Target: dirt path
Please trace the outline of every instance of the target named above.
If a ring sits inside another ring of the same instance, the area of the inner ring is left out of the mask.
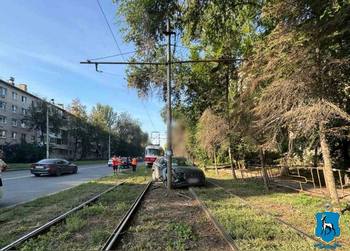
[[[124,250],[230,250],[229,247],[203,212],[187,190],[176,190],[168,193],[162,184],[156,184],[151,187],[149,192],[146,196],[128,231],[123,235],[122,244],[117,248]]]

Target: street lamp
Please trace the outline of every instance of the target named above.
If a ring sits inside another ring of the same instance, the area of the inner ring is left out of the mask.
[[[50,103],[48,102],[47,101],[46,117],[46,157],[48,160],[49,156],[49,146],[50,142],[49,129],[49,107]],[[54,99],[51,99],[51,103],[54,103]]]
[[[111,125],[109,125],[108,140],[108,159],[112,158],[111,157]]]

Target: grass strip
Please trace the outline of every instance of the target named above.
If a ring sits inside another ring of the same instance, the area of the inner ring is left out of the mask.
[[[289,189],[280,188],[276,189],[274,188],[267,192],[265,190],[262,182],[257,182],[253,180],[237,181],[232,180],[232,176],[228,174],[222,174],[218,177],[213,173],[209,173],[208,176],[213,178],[217,184],[221,186],[246,200],[254,207],[259,207],[277,217],[313,236],[316,222],[314,217],[317,212],[321,212],[325,210],[325,204],[330,203],[328,199],[309,195],[304,193],[299,193]],[[350,214],[348,212],[341,216],[340,221],[341,235],[339,239],[343,247],[338,250],[349,250],[350,244],[349,235],[350,237],[350,229],[349,225],[350,221]],[[344,202],[341,207],[345,207]]]
[[[225,193],[223,189],[215,187],[210,187],[206,188],[196,188],[195,190],[200,198],[233,238],[238,246],[241,250],[313,250],[314,241],[306,240],[287,227],[274,221],[272,217],[258,213],[241,202],[240,200]]]

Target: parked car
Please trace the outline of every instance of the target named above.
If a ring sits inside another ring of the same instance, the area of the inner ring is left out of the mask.
[[[43,159],[31,165],[31,167],[30,172],[36,176],[47,175],[54,175],[59,176],[66,173],[70,173],[74,174],[77,173],[78,169],[77,165],[74,164],[64,159]]]
[[[121,166],[120,164],[119,168],[124,169],[130,168],[130,164],[127,160],[127,157],[121,157]],[[107,164],[109,167],[112,167],[112,159],[109,159],[109,160]]]
[[[131,167],[131,164],[127,157],[122,157],[121,160],[121,165],[118,167],[121,169],[127,169]]]
[[[107,167],[112,167],[112,159],[109,159],[107,165],[109,166]]]
[[[203,171],[191,163],[184,157],[174,157],[172,160],[172,169],[173,173],[172,178],[172,183],[173,187],[201,186],[205,185],[206,181],[205,176]],[[156,160],[153,165],[152,170],[152,176],[153,180],[158,180],[163,181],[165,184],[167,180],[167,161],[165,157],[161,157]]]

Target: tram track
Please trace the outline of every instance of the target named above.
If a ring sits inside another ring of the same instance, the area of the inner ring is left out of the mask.
[[[127,227],[130,223],[133,218],[133,216],[137,213],[139,206],[143,200],[153,181],[149,181],[146,186],[145,188],[138,196],[132,204],[128,211],[126,212],[112,233],[103,246],[101,250],[106,251],[113,250],[117,247],[118,243],[122,236],[123,232]]]
[[[50,230],[50,228],[67,219],[67,217],[92,204],[99,200],[100,197],[112,191],[118,187],[124,184],[125,182],[123,181],[104,191],[96,195],[75,207],[64,213],[56,217],[44,224],[30,232],[24,235],[5,246],[0,249],[0,251],[15,250],[21,245],[25,242],[31,239],[38,237],[38,236],[43,234]]]
[[[293,231],[301,236],[305,239],[314,241],[318,242],[319,240],[316,238],[308,234],[289,223],[277,217],[263,209],[259,207],[251,205],[251,203],[237,195],[216,183],[216,182],[208,180],[207,182],[223,190],[228,194],[234,197],[240,201],[245,205],[257,212],[267,215],[277,222],[280,223]]]

